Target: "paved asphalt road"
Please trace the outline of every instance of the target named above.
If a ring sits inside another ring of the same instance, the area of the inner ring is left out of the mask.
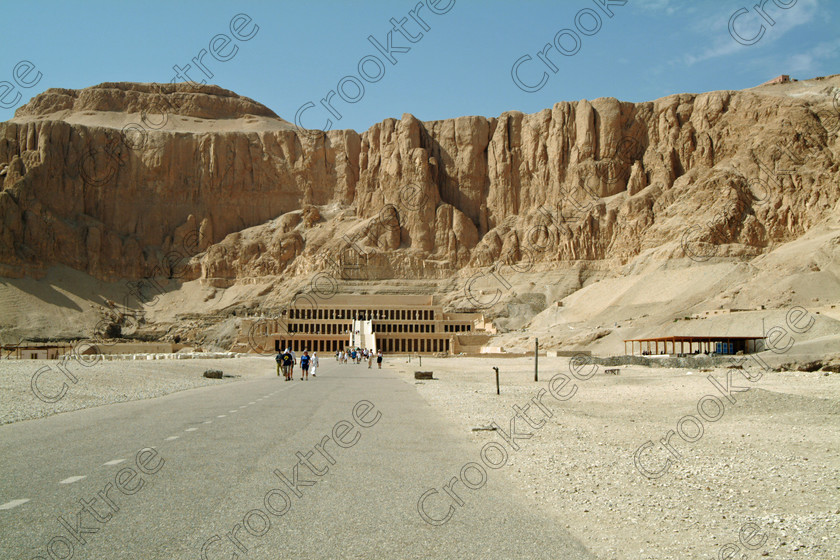
[[[389,372],[325,360],[316,380],[287,382],[276,376],[180,392],[161,398],[103,406],[0,427],[0,559],[65,558],[124,559],[200,559],[215,559],[342,558],[376,559],[423,558],[589,558],[593,557],[563,529],[564,521],[536,509],[511,485],[509,467],[486,469],[487,484],[472,491],[457,481],[450,490],[463,501],[446,524],[435,526],[425,523],[418,512],[418,499],[428,489],[437,487],[424,504],[430,517],[443,518],[453,501],[442,488],[469,461],[481,462],[478,448],[466,434],[440,419],[412,386]],[[464,473],[474,486],[481,483],[481,472],[471,467]],[[302,463],[297,466],[298,481],[293,480],[298,451],[321,476]],[[489,453],[489,461],[501,461],[501,453]]]

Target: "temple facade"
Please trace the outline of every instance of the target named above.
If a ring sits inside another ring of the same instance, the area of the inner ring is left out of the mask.
[[[313,305],[311,299],[302,301],[301,305],[285,310],[280,317],[243,320],[240,330],[240,337],[232,350],[268,352],[289,348],[298,353],[304,350],[331,353],[349,348],[366,348],[375,352],[432,354],[439,353],[477,352],[495,331],[481,313],[446,313],[441,305],[435,305],[431,296],[363,295],[359,296],[336,296]]]

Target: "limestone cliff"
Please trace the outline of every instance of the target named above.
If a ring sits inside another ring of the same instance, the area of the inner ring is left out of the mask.
[[[151,273],[175,275],[168,254],[197,255],[177,273],[185,279],[204,278],[230,282],[247,277],[308,272],[362,258],[369,278],[442,277],[465,267],[524,261],[546,267],[558,261],[607,259],[621,264],[652,248],[664,258],[688,256],[758,255],[774,243],[793,240],[838,209],[840,169],[838,134],[838,76],[744,90],[674,95],[638,105],[610,98],[559,103],[536,114],[504,113],[497,118],[467,117],[423,123],[410,115],[382,121],[361,134],[351,130],[304,134],[259,103],[214,86],[108,83],[82,90],[49,89],[18,110],[14,119],[0,125],[0,276],[40,276],[51,264],[64,264],[103,279],[138,278]]]

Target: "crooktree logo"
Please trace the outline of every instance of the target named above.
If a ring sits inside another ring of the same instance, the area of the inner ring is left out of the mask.
[[[673,463],[682,459],[682,454],[671,442],[672,438],[678,441],[675,436],[689,444],[697,443],[705,434],[705,426],[721,419],[726,409],[724,402],[728,402],[730,406],[737,403],[736,394],[749,391],[752,383],[760,381],[764,375],[761,371],[753,372],[743,366],[748,359],[753,361],[765,372],[773,371],[769,365],[756,353],[731,359],[735,369],[727,369],[724,377],[719,379],[710,374],[707,379],[714,389],[713,393],[702,396],[696,403],[697,415],[688,414],[679,419],[676,424],[676,430],[668,430],[659,443],[670,456],[653,451],[658,448],[652,439],[638,447],[633,456],[634,465],[640,474],[649,479],[657,479],[668,473]],[[788,310],[785,319],[786,326],[776,325],[765,333],[767,348],[777,354],[783,354],[789,351],[796,341],[792,333],[803,334],[813,327],[815,320],[805,308],[797,306]],[[751,383],[745,385],[744,381]]]
[[[139,326],[138,320],[130,304],[130,296],[134,296],[138,303],[146,308],[156,305],[159,296],[167,291],[155,278],[181,278],[186,270],[181,264],[197,253],[199,233],[195,231],[185,234],[182,244],[184,251],[173,250],[165,254],[160,264],[154,266],[147,276],[138,281],[128,282],[123,304],[113,302],[105,317],[98,322],[91,338],[78,341],[73,345],[71,351],[60,358],[55,368],[64,378],[57,375],[41,378],[50,373],[56,373],[51,366],[42,366],[32,375],[30,383],[33,394],[43,402],[51,404],[60,401],[67,393],[69,388],[68,381],[74,385],[78,383],[78,378],[71,370],[71,365],[77,364],[87,368],[95,365],[103,360],[102,347],[116,345],[115,341],[107,341],[102,337],[112,323],[121,327],[120,336],[133,334]]]
[[[295,452],[296,462],[285,472],[276,467],[271,473],[276,477],[275,486],[264,494],[262,506],[247,511],[240,522],[235,523],[224,539],[217,533],[201,543],[200,558],[204,560],[219,558],[239,558],[239,552],[247,555],[249,536],[259,538],[265,536],[270,531],[273,519],[276,524],[290,511],[294,503],[315,490],[306,490],[320,482],[341,457],[341,450],[347,450],[359,443],[363,432],[377,424],[383,415],[370,400],[360,400],[352,408],[352,421],[342,419],[335,423],[329,435],[325,435],[307,453]]]
[[[383,59],[391,66],[396,66],[399,60],[395,55],[403,55],[411,51],[411,45],[417,44],[431,29],[427,11],[437,15],[447,14],[455,6],[455,0],[425,0],[425,5],[421,2],[417,2],[407,15],[399,19],[390,18],[392,29],[387,32],[383,41],[369,34],[368,40],[379,54],[368,54],[360,58],[356,65],[356,73],[347,74],[339,79],[335,88],[327,92],[319,103],[328,114],[321,117],[326,119],[321,127],[306,127],[302,122],[306,112],[318,106],[312,101],[307,101],[296,110],[294,121],[299,133],[315,139],[333,128],[333,121],[330,117],[340,120],[344,118],[332,99],[337,96],[344,102],[350,104],[360,103],[366,92],[365,82],[369,85],[380,82],[385,76],[387,67]]]
[[[733,13],[729,20],[728,27],[730,36],[741,45],[750,46],[759,42],[764,36],[767,29],[763,23],[767,23],[771,27],[777,23],[765,9],[769,2],[766,0],[755,4],[752,8],[753,13],[744,6]],[[773,4],[784,10],[790,9],[796,4],[798,0],[772,0]],[[742,17],[744,21],[738,22]]]
[[[769,152],[769,160],[775,164],[769,165],[753,154],[753,158],[759,172],[758,176],[749,180],[747,189],[737,190],[737,199],[728,203],[715,217],[704,225],[692,225],[685,230],[681,237],[681,246],[686,256],[695,262],[704,262],[716,255],[720,245],[729,242],[730,236],[725,230],[736,228],[754,208],[769,203],[772,186],[778,193],[785,189],[780,177],[787,175],[792,177],[798,168],[805,163],[805,158],[799,156],[804,150],[806,158],[818,154],[822,148],[820,143],[808,135],[798,135],[801,151],[795,152],[785,145],[780,143],[772,147]],[[790,163],[791,168],[780,167],[782,160]]]
[[[184,101],[191,99],[191,93],[215,76],[205,58],[208,54],[215,60],[223,63],[231,61],[239,51],[238,42],[246,42],[256,36],[260,28],[246,13],[238,13],[231,18],[228,26],[231,34],[219,33],[210,38],[207,49],[202,48],[190,61],[194,64],[172,65],[174,73],[168,84],[182,82],[177,90],[165,84],[149,84],[150,91],[149,106],[140,111],[140,122],[130,122],[121,128],[116,138],[110,136],[102,146],[94,146],[90,139],[78,159],[67,167],[69,177],[80,177],[86,184],[96,187],[102,187],[110,184],[126,164],[130,152],[141,152],[151,145],[150,132],[165,128],[170,121],[170,113],[178,115]],[[190,72],[200,72],[206,77],[197,82],[192,79]],[[40,80],[40,71],[36,78],[30,87]],[[0,82],[1,89],[5,82]]]
[[[566,57],[574,56],[581,50],[583,43],[582,36],[594,36],[601,30],[603,23],[601,12],[609,18],[613,18],[615,14],[612,10],[611,6],[624,6],[628,0],[591,0],[599,11],[589,7],[580,9],[574,17],[574,28],[570,27],[561,29],[555,34],[552,43],[546,43],[544,47],[535,54],[544,67],[555,74],[559,71],[559,62],[557,53]],[[523,78],[521,67],[526,63],[536,63],[530,54],[525,54],[515,61],[511,69],[511,77],[515,85],[524,92],[531,93],[541,90],[549,81],[549,74],[537,64],[536,72],[530,71],[530,77]],[[539,78],[533,78],[541,69],[542,73]]]
[[[692,260],[696,262],[704,262],[709,260],[717,253],[718,245],[712,241],[717,237],[715,232],[714,225],[710,223],[705,226],[695,225],[691,226],[684,231],[681,240],[681,246],[685,254]]]
[[[37,69],[33,63],[27,60],[21,60],[12,68],[12,78],[14,83],[7,81],[0,81],[0,107],[7,109],[11,109],[17,106],[22,100],[22,95],[18,88],[28,89],[33,87],[38,84],[43,76]]]
[[[52,537],[45,546],[49,559],[73,559],[78,551],[83,558],[84,552],[75,548],[87,545],[90,535],[96,534],[126,506],[126,502],[116,491],[125,496],[135,495],[145,487],[148,481],[143,475],[154,475],[160,471],[165,463],[165,459],[159,455],[156,449],[147,447],[139,450],[135,456],[135,468],[123,467],[113,476],[113,483],[107,482],[94,494],[90,494],[90,499],[78,499],[81,506],[75,516],[70,515],[68,519],[61,515],[56,518],[61,527],[60,533]],[[44,555],[37,555],[35,559],[45,559]]]
[[[531,439],[536,431],[542,428],[554,414],[544,401],[546,395],[551,395],[556,401],[565,402],[574,397],[578,390],[578,385],[572,380],[586,381],[592,378],[599,370],[599,366],[592,363],[591,357],[583,354],[577,354],[569,362],[569,374],[559,372],[548,381],[548,389],[541,388],[524,406],[512,405],[514,413],[510,418],[505,431],[505,426],[493,421],[490,425],[501,440],[486,443],[479,452],[480,461],[469,461],[462,466],[457,477],[453,476],[441,488],[442,492],[435,488],[427,489],[420,497],[416,505],[419,516],[429,525],[440,526],[448,523],[456,511],[456,506],[463,507],[466,503],[464,498],[468,494],[455,486],[460,482],[463,487],[472,491],[481,489],[488,481],[488,472],[485,468],[493,470],[501,469],[508,463],[509,453],[517,453],[523,448],[518,441]]]

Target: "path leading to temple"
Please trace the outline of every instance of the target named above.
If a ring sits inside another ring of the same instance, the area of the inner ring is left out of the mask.
[[[565,530],[564,520],[538,509],[510,483],[506,469],[488,470],[486,484],[471,491],[459,481],[449,487],[464,503],[459,506],[442,487],[468,463],[479,460],[479,452],[464,433],[437,416],[411,385],[387,372],[323,359],[316,379],[286,382],[279,376],[187,391],[160,398],[103,406],[0,427],[0,557],[10,558],[87,558],[214,559],[337,558],[592,558]],[[423,505],[430,518],[443,519],[450,510],[453,517],[437,527],[424,521],[418,511],[418,500],[429,489],[436,488]],[[468,468],[465,476],[477,486],[481,472]]]

